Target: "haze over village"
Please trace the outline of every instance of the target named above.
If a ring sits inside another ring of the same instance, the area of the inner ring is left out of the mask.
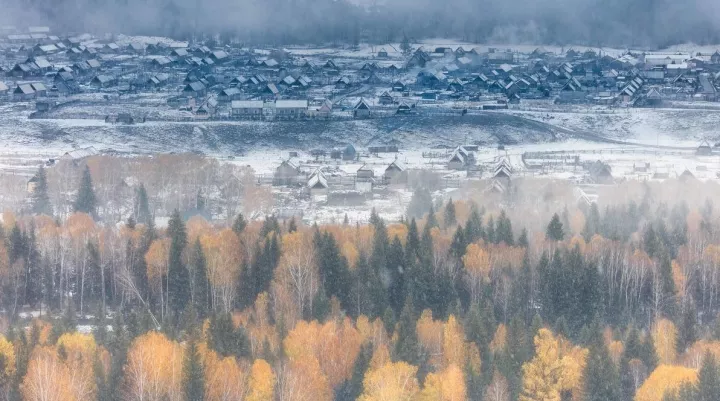
[[[714,2],[542,0],[538,1],[322,0],[162,0],[32,1],[0,0],[0,251],[0,401],[720,401],[720,131],[720,6]]]

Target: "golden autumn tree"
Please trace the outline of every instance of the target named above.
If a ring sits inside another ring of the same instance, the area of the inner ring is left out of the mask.
[[[125,369],[125,391],[126,399],[140,401],[160,401],[164,400],[177,401],[182,400],[182,382],[183,350],[181,346],[158,332],[150,332],[135,339],[129,349]]]
[[[444,367],[449,367],[453,365],[458,366],[465,366],[467,351],[467,344],[463,328],[462,327],[457,320],[454,315],[450,315],[447,322],[444,326],[443,335],[443,343]]]
[[[275,275],[275,282],[287,291],[291,296],[289,300],[290,304],[285,309],[293,309],[295,316],[301,317],[307,311],[311,310],[311,303],[319,287],[319,276],[311,232],[297,231],[283,235],[282,240],[283,255]]]
[[[109,359],[107,352],[101,349],[96,345],[94,337],[88,334],[74,333],[65,333],[57,340],[57,348],[63,362],[67,367],[69,373],[70,385],[70,390],[75,399],[93,399],[97,393],[97,387],[95,379],[94,365],[96,356],[107,362]]]
[[[563,349],[569,348],[556,338],[550,330],[544,328],[539,330],[534,340],[535,348],[535,355],[532,360],[523,365],[523,385],[522,392],[519,398],[520,401],[559,401],[562,390],[572,390],[577,384],[582,374],[582,363],[581,358],[570,353],[563,355]],[[582,351],[576,351],[582,354]]]
[[[234,357],[226,357],[221,359],[214,351],[208,349],[205,343],[198,344],[198,352],[201,356],[204,369],[205,385],[205,396],[206,401],[230,401],[243,399],[247,396],[248,390],[248,369],[243,369]]]
[[[419,401],[465,401],[467,397],[467,393],[463,371],[457,366],[453,364],[444,370],[438,373],[431,373],[426,377],[424,386],[419,396]]]
[[[242,244],[237,234],[230,229],[224,229],[216,234],[208,233],[200,236],[200,240],[207,260],[208,278],[212,286],[211,291],[211,298],[213,306],[221,305],[223,310],[227,312],[231,310],[235,294],[235,290],[240,272],[240,267],[244,256]]]
[[[147,275],[150,285],[159,296],[161,308],[161,315],[164,316],[166,308],[167,297],[163,288],[168,286],[163,284],[163,280],[168,272],[170,242],[169,238],[155,239],[144,256],[147,268]]]
[[[74,401],[78,400],[72,392],[70,374],[66,365],[61,361],[55,347],[37,347],[33,352],[28,365],[27,371],[22,383],[21,389],[24,401]]]
[[[696,370],[678,366],[666,365],[659,365],[650,375],[640,388],[636,391],[635,401],[661,401],[666,391],[671,390],[677,391],[683,383],[688,383],[695,384],[698,378]]]
[[[15,350],[12,343],[11,343],[0,333],[0,358],[3,362],[0,366],[0,390],[7,384],[8,384],[15,374],[16,362]]]
[[[466,272],[471,294],[471,298],[473,302],[477,302],[479,298],[481,289],[483,283],[489,280],[491,266],[489,253],[479,244],[469,244],[466,249],[466,253],[462,258]]]
[[[417,368],[404,362],[399,362],[395,363],[389,362],[379,368],[367,371],[363,383],[363,392],[358,401],[414,401],[419,391],[418,383],[416,378]]]
[[[493,353],[497,353],[502,352],[505,348],[507,340],[507,329],[504,323],[500,323],[497,328],[492,340],[490,343],[490,349]]]
[[[677,355],[677,329],[672,321],[663,318],[656,321],[652,330],[652,336],[656,350],[660,363],[669,365],[675,362]]]
[[[285,353],[290,361],[299,360],[307,356],[315,358],[318,362],[322,372],[327,378],[330,384],[334,388],[346,380],[351,378],[353,366],[362,346],[362,337],[360,333],[353,325],[349,318],[338,321],[331,320],[322,325],[315,321],[311,322],[299,321],[284,341]]]
[[[333,397],[333,391],[328,381],[327,377],[322,371],[319,363],[316,358],[310,355],[304,355],[299,358],[297,358],[284,365],[278,373],[278,378],[277,393],[279,399],[286,401],[332,401]]]
[[[270,365],[264,359],[258,359],[254,361],[250,370],[249,385],[249,393],[245,401],[272,401],[274,397],[274,393],[275,375]]]

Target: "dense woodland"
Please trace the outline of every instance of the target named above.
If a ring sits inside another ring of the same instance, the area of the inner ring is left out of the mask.
[[[698,197],[718,190],[717,184],[696,182],[693,192],[671,191],[672,203],[661,190],[677,184],[669,181],[660,186],[632,183],[613,189],[623,194],[643,193],[639,200],[562,206],[551,211],[551,186],[543,196],[547,218],[539,218],[518,200],[520,190],[511,191],[503,200],[477,201],[478,191],[469,190],[469,200],[435,203],[427,190],[418,187],[402,222],[389,222],[374,214],[368,224],[307,225],[298,220],[248,219],[241,212],[228,222],[208,222],[199,213],[187,218],[176,209],[165,228],[157,228],[146,188],[139,183],[128,218],[118,225],[97,215],[105,198],[96,191],[97,172],[81,168],[70,213],[58,213],[49,194],[53,176],[40,169],[25,213],[4,212],[0,248],[0,394],[3,400],[220,400],[277,401],[332,400],[641,401],[720,400],[720,218],[711,200]]]
[[[257,44],[344,44],[400,42],[404,37],[419,40],[429,38],[456,38],[477,43],[582,44],[593,46],[642,46],[659,47],[682,43],[715,44],[720,42],[719,9],[714,0],[695,0],[691,3],[662,0],[616,0],[606,1],[584,0],[537,0],[530,2],[519,0],[454,0],[446,1],[424,0],[205,0],[75,0],[71,1],[43,0],[7,0],[0,23],[22,27],[28,24],[50,24],[55,31],[163,35],[169,35],[181,39],[220,37],[222,42],[238,41]]]

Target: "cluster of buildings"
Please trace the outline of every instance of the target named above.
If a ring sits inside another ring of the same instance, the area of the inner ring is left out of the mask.
[[[86,92],[127,94],[156,93],[165,97],[169,108],[189,111],[197,118],[265,119],[331,118],[336,117],[367,118],[374,115],[406,115],[423,113],[426,105],[440,106],[460,101],[472,109],[502,109],[526,99],[546,99],[559,103],[590,103],[608,105],[657,106],[668,100],[689,100],[715,101],[720,80],[720,52],[709,54],[646,52],[627,52],[621,55],[589,50],[548,51],[540,47],[529,53],[497,48],[484,49],[464,47],[418,47],[406,53],[381,48],[372,52],[293,52],[280,48],[260,49],[169,41],[150,43],[129,37],[119,42],[86,34],[68,37],[53,36],[47,28],[35,27],[22,32],[6,30],[0,41],[0,100],[25,101],[50,97],[67,97]]]

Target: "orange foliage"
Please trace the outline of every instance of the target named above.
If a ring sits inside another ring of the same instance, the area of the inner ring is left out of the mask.
[[[167,400],[180,400],[182,392],[181,384],[182,374],[183,350],[180,345],[166,338],[163,334],[156,332],[150,332],[135,339],[129,349],[125,369],[126,390],[128,399],[133,400],[147,400],[154,401]]]
[[[652,373],[637,391],[635,397],[635,401],[661,401],[667,390],[678,390],[684,382],[693,384],[697,382],[697,371],[679,366],[665,365],[660,365]]]
[[[348,318],[339,322],[329,321],[322,325],[315,321],[308,323],[300,320],[284,341],[285,353],[291,361],[309,357],[317,360],[322,371],[327,377],[330,385],[334,388],[344,381],[351,378],[353,366],[361,347],[362,341],[361,335]]]
[[[671,365],[675,362],[677,355],[677,330],[673,322],[667,319],[660,319],[655,322],[652,331],[652,336],[659,360],[661,364]]]
[[[399,362],[395,363],[389,362],[379,368],[367,371],[363,383],[364,391],[358,401],[410,401],[414,400],[419,391],[418,383],[416,378],[417,368],[404,362]]]
[[[274,391],[275,375],[270,365],[264,359],[256,359],[253,363],[251,368],[249,380],[249,393],[245,401],[272,401],[274,396]]]

